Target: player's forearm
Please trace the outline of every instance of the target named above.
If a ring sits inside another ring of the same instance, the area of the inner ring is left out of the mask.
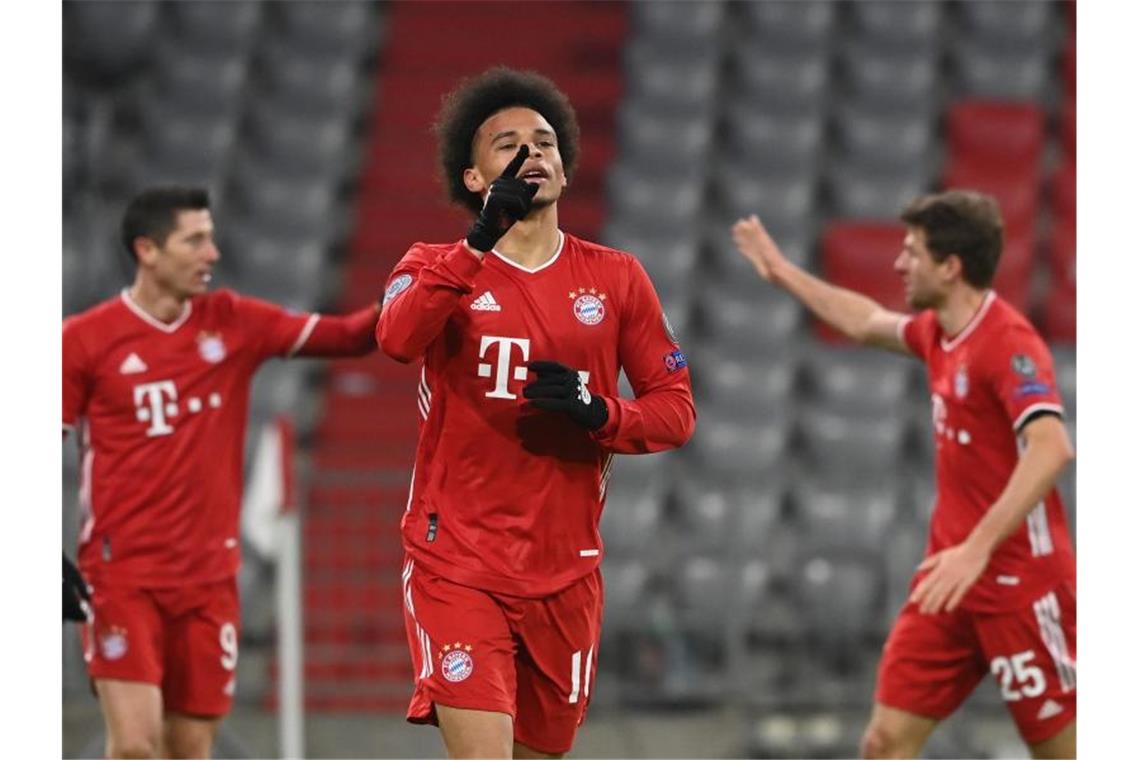
[[[378,314],[376,306],[373,305],[347,315],[340,316],[322,315],[313,328],[312,332],[298,353],[305,356],[335,357],[340,356],[363,356],[375,350],[376,344],[373,335],[377,322]]]
[[[788,291],[817,317],[850,338],[865,343],[869,337],[868,330],[872,317],[881,307],[877,302],[861,294],[830,284],[790,262],[773,269],[772,276],[774,282]]]
[[[623,399],[612,397],[607,399],[610,415],[609,423],[593,435],[608,450],[622,454],[635,454],[654,453],[678,448],[686,443],[692,435],[695,428],[696,414],[691,392],[681,387],[668,387],[644,394],[636,399]]]
[[[968,540],[987,552],[991,552],[1016,530],[1053,487],[1057,478],[1073,459],[1072,451],[1065,442],[1049,439],[1030,443],[1019,460],[1003,492],[972,531]]]
[[[414,279],[409,287],[384,306],[375,330],[375,339],[385,354],[403,363],[408,363],[423,355],[427,347],[438,337],[463,296],[471,292],[473,278],[482,266],[482,261],[469,250],[465,243],[460,243],[435,263],[425,266],[410,274]]]

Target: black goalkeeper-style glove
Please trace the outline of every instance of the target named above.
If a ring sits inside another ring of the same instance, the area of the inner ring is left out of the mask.
[[[519,150],[500,176],[492,182],[482,210],[469,230],[466,239],[470,246],[479,251],[488,252],[516,221],[523,219],[529,212],[539,185],[527,182],[516,176],[529,154],[529,149],[525,144],[520,146]]]
[[[90,620],[90,593],[87,583],[76,566],[63,554],[63,621],[86,622]]]
[[[537,374],[537,379],[522,388],[524,397],[531,400],[529,405],[544,410],[565,413],[577,424],[591,431],[599,429],[607,423],[609,417],[607,405],[602,398],[592,396],[576,370],[552,361],[534,361],[527,364],[529,369]]]

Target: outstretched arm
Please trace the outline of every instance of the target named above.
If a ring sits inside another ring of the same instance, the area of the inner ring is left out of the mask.
[[[756,216],[752,215],[747,219],[739,219],[733,227],[734,240],[741,255],[751,263],[763,279],[785,289],[819,318],[852,339],[860,343],[902,353],[911,353],[900,334],[906,315],[888,310],[873,300],[856,292],[832,285],[797,266],[785,257]]]

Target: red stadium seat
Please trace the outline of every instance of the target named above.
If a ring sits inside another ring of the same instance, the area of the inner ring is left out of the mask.
[[[1051,179],[1050,196],[1051,212],[1058,218],[1076,223],[1076,167],[1074,161],[1066,161],[1059,166]]]
[[[1049,243],[1049,257],[1051,274],[1055,282],[1067,283],[1070,287],[1075,289],[1076,283],[1076,227],[1075,222],[1057,219],[1051,232]]]
[[[1062,74],[1065,86],[1065,93],[1070,97],[1075,97],[1076,93],[1077,75],[1077,57],[1075,36],[1071,35],[1063,49],[1061,62]]]
[[[1059,116],[1059,128],[1062,144],[1066,157],[1070,160],[1075,160],[1076,154],[1076,141],[1077,117],[1075,97],[1068,97],[1062,106]]]
[[[999,266],[994,278],[993,285],[994,290],[1018,310],[1024,313],[1029,310],[1031,289],[1035,262],[1035,248],[1032,236],[1011,237],[1007,235],[1005,241]]]
[[[1065,283],[1055,283],[1048,294],[1044,305],[1043,326],[1046,338],[1051,342],[1060,343],[1076,343],[1076,289]]]
[[[820,244],[821,265],[824,278],[835,284],[864,294],[893,310],[909,311],[901,279],[893,272],[893,263],[901,250],[906,233],[906,226],[900,223],[839,221],[827,224],[822,234]],[[821,323],[816,322],[817,335],[830,342],[842,342],[842,337]]]
[[[1037,173],[1030,174],[1008,171],[1001,167],[996,167],[983,160],[973,161],[961,160],[952,162],[946,167],[943,182],[945,188],[971,189],[986,193],[995,197],[1001,209],[1007,232],[1007,237],[1023,237],[1033,231],[1039,209],[1040,177]]]
[[[998,164],[1025,168],[1037,166],[1044,147],[1046,121],[1044,111],[1038,106],[1025,103],[977,100],[957,102],[949,108],[946,118],[946,126],[948,153],[952,162],[961,159],[983,160],[991,165]]]

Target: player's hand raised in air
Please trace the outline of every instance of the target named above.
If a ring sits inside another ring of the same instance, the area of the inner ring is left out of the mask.
[[[468,245],[486,254],[514,223],[526,217],[539,186],[521,179],[517,175],[529,155],[529,148],[524,143],[499,177],[492,182],[482,210],[470,229],[466,238]]]
[[[740,219],[733,225],[732,232],[734,241],[740,254],[754,266],[761,277],[770,282],[778,282],[778,269],[787,264],[787,260],[756,215],[751,215],[746,219]]]

